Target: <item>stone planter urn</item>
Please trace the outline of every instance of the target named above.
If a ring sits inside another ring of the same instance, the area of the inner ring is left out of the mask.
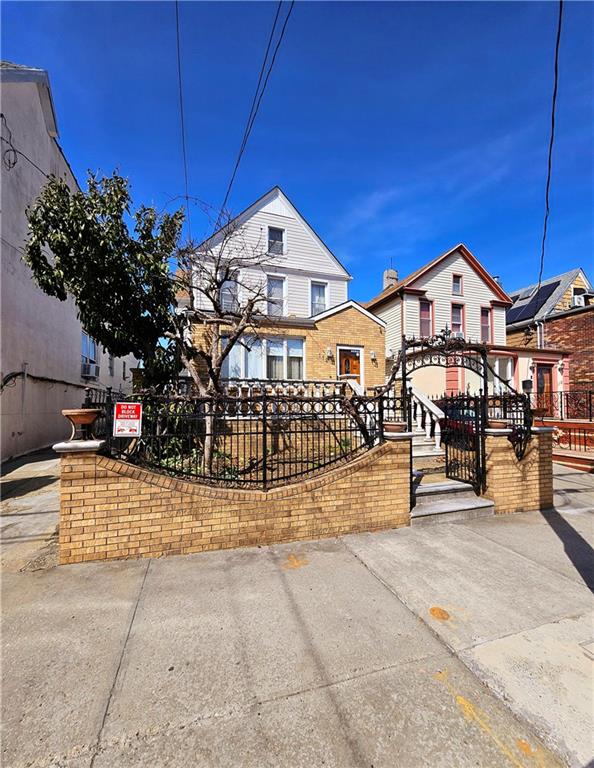
[[[62,410],[62,415],[66,417],[70,422],[72,427],[72,431],[69,440],[86,440],[92,437],[92,426],[98,417],[102,414],[102,410],[97,408],[80,408],[76,409],[66,409]]]
[[[488,423],[490,429],[506,429],[508,426],[508,422],[503,419],[490,419]]]
[[[388,434],[401,433],[407,431],[407,422],[384,422],[384,433]]]

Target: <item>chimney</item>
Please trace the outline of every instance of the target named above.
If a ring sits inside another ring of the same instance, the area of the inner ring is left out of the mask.
[[[392,268],[390,268],[383,271],[383,290],[384,290],[397,284],[398,282],[398,271]]]
[[[502,284],[502,282],[499,275],[492,275],[493,279],[499,286],[503,287]]]

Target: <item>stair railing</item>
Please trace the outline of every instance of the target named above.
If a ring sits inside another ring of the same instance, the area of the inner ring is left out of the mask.
[[[440,421],[445,415],[443,411],[420,390],[411,387],[410,389],[413,421],[416,422],[417,430],[425,432],[427,438],[433,438],[435,442],[435,451],[440,450],[441,436],[441,425]]]

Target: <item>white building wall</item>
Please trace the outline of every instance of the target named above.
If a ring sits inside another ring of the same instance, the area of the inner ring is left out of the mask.
[[[23,156],[18,156],[16,165],[10,170],[2,168],[1,214],[0,363],[2,380],[11,373],[19,373],[3,389],[0,397],[1,419],[1,452],[2,460],[46,446],[69,435],[68,425],[61,413],[61,409],[81,406],[86,384],[131,388],[131,376],[122,382],[122,360],[115,360],[115,377],[108,375],[107,357],[98,361],[101,367],[100,381],[87,383],[81,376],[81,328],[72,299],[62,302],[43,293],[34,283],[31,272],[21,258],[22,248],[27,236],[26,207],[35,200],[46,180]],[[1,83],[2,108],[15,145],[45,171],[65,178],[71,188],[76,190],[77,184],[55,140],[48,133],[42,110],[37,84],[31,82]],[[126,361],[128,370],[137,364],[131,355]]]
[[[387,358],[396,353],[397,354],[401,347],[402,331],[401,317],[402,313],[401,302],[400,298],[396,298],[390,302],[388,302],[373,312],[386,323],[386,348],[385,352]]]

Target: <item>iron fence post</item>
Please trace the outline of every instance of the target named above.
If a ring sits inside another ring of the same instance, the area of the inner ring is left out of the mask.
[[[267,418],[267,395],[266,388],[264,385],[262,399],[262,416],[263,420],[262,427],[263,457],[262,479],[263,487],[263,491],[267,490],[267,462],[268,444],[267,435],[268,431]]]
[[[382,443],[384,442],[384,395],[380,394],[378,405],[378,412],[379,434],[379,442]]]

